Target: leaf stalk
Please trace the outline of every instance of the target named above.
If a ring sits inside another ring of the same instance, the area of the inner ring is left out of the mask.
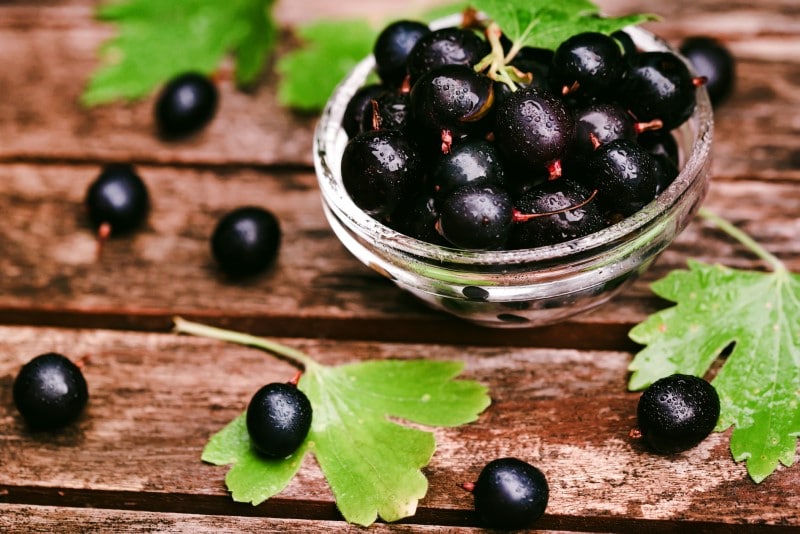
[[[779,273],[788,272],[788,269],[782,261],[768,251],[751,237],[720,216],[705,208],[700,208],[698,212],[699,215],[716,226],[721,230],[738,241],[753,253],[768,264],[772,271]]]
[[[174,325],[173,332],[180,334],[186,334],[214,339],[258,348],[272,353],[305,370],[320,365],[315,360],[303,352],[293,348],[265,338],[193,322],[179,317],[173,317]]]

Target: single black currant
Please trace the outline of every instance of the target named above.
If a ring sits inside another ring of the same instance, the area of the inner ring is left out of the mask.
[[[645,442],[653,451],[668,454],[687,450],[698,444],[710,434],[716,426],[720,413],[720,400],[715,388],[705,380],[696,376],[681,374],[676,374],[657,380],[641,394],[637,409],[638,429]]]
[[[631,36],[623,30],[616,30],[609,35],[617,41],[622,49],[624,58],[634,55],[640,51]]]
[[[394,87],[399,87],[408,73],[406,66],[409,54],[420,38],[432,32],[426,25],[420,22],[408,20],[398,20],[386,26],[378,35],[373,50],[376,63],[376,70],[381,80],[387,85]]]
[[[253,396],[246,410],[246,425],[251,442],[257,451],[266,456],[273,458],[283,458],[295,452],[305,439],[310,429],[312,418],[312,406],[307,396],[293,384],[285,383],[271,383],[262,387]]]
[[[457,64],[472,67],[489,53],[490,47],[488,43],[471,30],[452,27],[436,30],[423,36],[419,39],[409,54],[407,62],[407,69],[413,83],[426,72],[440,66],[451,64]]]
[[[149,197],[147,187],[132,165],[124,164],[111,164],[104,167],[98,177],[90,184],[84,201],[90,221],[102,240],[110,235],[123,234],[133,231],[142,224],[146,217],[149,207]]]
[[[22,367],[13,384],[13,399],[18,410],[32,429],[52,429],[64,426],[77,418],[83,410],[88,400],[88,390],[86,381],[79,367],[66,357],[56,353],[45,353],[34,358]]]
[[[659,156],[667,158],[675,167],[679,167],[679,149],[676,140],[668,130],[658,130],[646,131],[640,134],[637,139],[638,143],[653,156]]]
[[[607,225],[593,197],[593,192],[572,180],[564,178],[547,182],[531,189],[520,197],[516,203],[515,224],[508,242],[508,248],[531,248],[555,244],[587,235],[599,231]]]
[[[621,101],[638,121],[645,122],[657,119],[662,121],[662,127],[668,131],[679,126],[691,116],[696,106],[696,85],[703,81],[693,77],[684,61],[671,52],[653,52],[642,52],[628,58],[628,69],[622,87]]]
[[[411,108],[416,119],[423,125],[431,129],[449,132],[462,131],[486,116],[494,103],[493,80],[465,65],[445,65],[430,70],[418,79],[411,90]],[[448,152],[452,139],[443,150]]]
[[[513,206],[511,197],[506,191],[495,185],[468,184],[454,190],[441,201],[437,229],[446,240],[457,247],[467,249],[499,249],[503,247],[510,233],[513,222]]]
[[[516,91],[502,102],[496,110],[494,134],[498,146],[516,165],[534,167],[550,166],[554,174],[559,174],[557,168],[560,164],[560,159],[572,142],[575,131],[575,124],[571,113],[560,99],[551,94],[532,87],[528,87]]]
[[[372,116],[373,111],[372,100],[377,99],[388,91],[383,85],[377,84],[368,84],[358,89],[350,99],[345,109],[342,121],[342,125],[349,138],[352,137],[361,131],[365,115]],[[372,125],[370,121],[370,130]]]
[[[593,102],[574,111],[575,123],[575,150],[585,154],[593,152],[598,144],[604,144],[620,138],[635,140],[637,135],[635,122],[625,108],[613,102]]]
[[[627,139],[617,139],[597,148],[590,158],[589,165],[594,181],[593,185],[598,191],[598,200],[611,213],[626,216],[632,215],[655,198],[658,180],[656,166],[651,155],[635,142]]]
[[[216,113],[219,98],[216,86],[207,76],[194,72],[189,72],[178,76],[169,81],[161,91],[157,98],[155,106],[155,115],[156,123],[160,133],[165,137],[172,138],[182,137],[197,132],[209,123]]]
[[[688,59],[697,75],[705,78],[705,85],[713,105],[718,105],[728,98],[733,89],[735,78],[735,61],[733,56],[723,43],[711,37],[703,36],[693,36],[684,40],[680,46],[679,50],[682,55]]]
[[[572,93],[589,96],[606,96],[616,89],[625,72],[625,65],[620,47],[612,37],[598,32],[583,32],[572,36],[560,44],[555,51],[550,74],[553,84],[560,89],[563,94]]]
[[[411,118],[409,96],[408,92],[386,92],[372,99],[363,114],[360,131],[365,131],[381,129],[386,129],[403,130],[411,127]]]
[[[493,460],[486,464],[475,483],[471,487],[474,497],[474,508],[482,523],[490,528],[505,529],[522,529],[530,526],[544,514],[549,500],[549,486],[546,478],[540,469],[517,458],[506,457]]]
[[[368,214],[377,218],[382,218],[392,213],[396,207],[413,197],[422,180],[422,161],[415,143],[399,130],[377,130],[363,132],[350,139],[346,145],[342,156],[341,169],[342,178],[345,189],[356,205]]]
[[[408,236],[433,244],[446,246],[450,244],[436,231],[436,224],[439,214],[435,195],[422,193],[399,207],[392,215],[389,222],[392,228]]]
[[[212,255],[223,272],[233,277],[254,275],[261,272],[274,262],[277,255],[281,239],[281,232],[279,222],[273,213],[263,208],[255,206],[243,206],[226,213],[217,223],[210,239]]]
[[[484,139],[471,138],[454,145],[449,152],[440,156],[431,174],[433,186],[437,195],[441,198],[451,191],[463,185],[470,183],[503,185],[504,179],[504,171],[495,145]]]

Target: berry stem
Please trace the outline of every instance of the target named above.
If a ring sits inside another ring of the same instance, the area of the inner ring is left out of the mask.
[[[595,198],[599,190],[595,189],[585,200],[575,205],[560,209],[546,212],[534,213],[522,213],[515,208],[512,213],[512,221],[516,223],[525,222],[530,220],[547,216],[560,214],[579,209],[585,206]]]
[[[319,365],[313,358],[298,350],[271,340],[260,337],[189,321],[179,317],[173,317],[174,326],[173,333],[187,334],[255,347],[272,353],[306,370]]]
[[[505,67],[507,63],[506,59],[500,39],[502,32],[500,28],[495,22],[491,22],[485,31],[486,37],[491,46],[491,52],[478,63],[475,67],[476,72],[481,72],[487,68],[486,74],[492,79],[507,84],[512,91],[516,91],[517,86]]]
[[[723,218],[705,208],[700,208],[698,212],[699,215],[716,226],[721,230],[738,241],[754,254],[767,263],[774,272],[787,272],[788,270],[784,263],[775,256],[769,252],[747,234]]]

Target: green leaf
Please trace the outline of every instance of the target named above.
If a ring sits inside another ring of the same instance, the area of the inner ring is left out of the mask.
[[[119,99],[137,99],[145,96],[164,82],[183,72],[194,71],[209,74],[217,69],[222,58],[229,52],[233,52],[237,61],[236,78],[239,84],[251,84],[264,68],[266,60],[275,45],[277,31],[271,15],[273,0],[231,0],[224,2],[213,0],[123,0],[102,5],[97,8],[97,18],[118,24],[118,34],[101,46],[101,65],[92,75],[81,98],[84,105],[94,105]]]
[[[675,373],[705,375],[714,361],[733,343],[733,348],[712,383],[720,395],[721,413],[716,430],[721,431],[733,426],[730,447],[736,461],[746,461],[748,473],[758,483],[771,474],[780,463],[787,467],[793,465],[800,428],[800,275],[791,273],[775,260],[775,272],[767,273],[739,270],[689,260],[689,269],[675,271],[652,285],[654,293],[678,305],[656,313],[632,329],[629,337],[646,347],[637,354],[630,365],[631,375],[629,386],[632,390],[643,389],[659,378]]]
[[[321,21],[299,27],[296,32],[303,42],[301,47],[281,57],[275,68],[281,76],[278,89],[278,99],[282,105],[304,111],[315,111],[322,108],[338,83],[361,60],[371,53],[378,33],[366,20],[341,20],[337,21]]]
[[[516,49],[526,46],[554,49],[562,42],[571,36],[581,32],[594,31],[608,34],[627,26],[655,19],[652,15],[640,14],[618,17],[598,17],[599,7],[587,0],[560,0],[556,2],[549,0],[473,0],[473,6],[483,12],[501,28],[506,37],[512,41]]]
[[[421,469],[429,463],[435,451],[434,433],[407,424],[453,427],[474,421],[490,402],[486,387],[474,381],[456,379],[463,369],[462,362],[423,360],[379,360],[335,366],[323,366],[304,354],[266,339],[201,325],[176,318],[176,332],[193,334],[254,346],[275,352],[306,367],[298,386],[309,397],[313,410],[311,429],[302,447],[287,459],[273,460],[262,458],[252,451],[243,413],[210,439],[202,454],[203,461],[219,465],[233,464],[225,480],[235,500],[258,504],[278,493],[288,484],[299,468],[305,453],[314,454],[333,492],[338,507],[347,522],[368,526],[379,517],[386,521],[395,521],[414,514],[419,500],[427,493],[427,481]]]

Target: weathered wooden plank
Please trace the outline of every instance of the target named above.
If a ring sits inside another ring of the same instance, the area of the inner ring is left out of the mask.
[[[250,395],[265,382],[291,378],[292,366],[255,350],[187,336],[123,333],[109,331],[0,327],[0,417],[6,429],[0,438],[0,503],[127,509],[169,513],[203,513],[238,516],[255,514],[298,519],[335,520],[336,516],[327,487],[315,463],[307,458],[299,475],[278,497],[257,508],[231,502],[222,483],[226,468],[204,465],[198,458],[207,438],[245,408]],[[800,510],[788,504],[800,499],[797,469],[781,469],[758,486],[749,480],[742,466],[731,461],[726,434],[714,434],[695,449],[669,458],[650,454],[627,437],[634,424],[637,394],[625,392],[629,353],[521,348],[513,349],[434,345],[319,342],[305,339],[283,340],[329,365],[378,357],[456,359],[466,362],[464,376],[488,385],[493,403],[477,422],[457,429],[437,429],[438,451],[425,471],[431,485],[415,520],[426,524],[474,526],[471,496],[457,486],[475,478],[485,461],[512,454],[542,467],[551,485],[551,500],[541,528],[601,530],[617,530],[638,526],[665,532],[681,521],[720,528],[748,523],[800,527]],[[31,433],[13,408],[10,386],[20,365],[36,353],[55,350],[81,361],[90,390],[88,410],[76,423],[59,433]]]
[[[97,165],[0,165],[0,207],[5,219],[0,231],[0,318],[3,322],[166,330],[171,316],[179,312],[271,335],[351,337],[371,336],[375,339],[413,339],[435,341],[459,341],[485,344],[572,343],[590,339],[599,344],[587,347],[626,348],[625,331],[662,304],[649,293],[647,283],[684,264],[688,257],[746,268],[761,268],[759,261],[731,240],[698,220],[662,255],[645,278],[605,307],[575,321],[595,328],[595,336],[564,335],[575,323],[531,334],[465,329],[463,324],[430,310],[354,259],[334,238],[323,216],[314,177],[308,173],[265,173],[250,169],[200,170],[169,167],[139,167],[154,199],[146,227],[133,235],[109,240],[99,261],[95,257],[96,242],[81,207],[85,190],[98,171]],[[743,181],[713,182],[707,206],[740,225],[795,270],[800,270],[799,225],[800,190],[792,184]],[[229,209],[254,202],[273,210],[283,225],[283,240],[276,265],[263,275],[243,282],[229,281],[217,272],[209,251],[209,239],[217,219]]]
[[[221,109],[212,124],[197,137],[182,142],[166,143],[156,138],[152,118],[153,97],[132,105],[115,104],[86,110],[77,102],[85,83],[96,64],[96,47],[113,33],[113,27],[93,21],[89,2],[66,2],[44,7],[0,6],[0,60],[7,66],[0,74],[0,89],[6,97],[0,103],[0,161],[132,161],[194,165],[311,166],[311,136],[316,117],[293,113],[280,107],[276,100],[276,76],[271,75],[252,93],[237,92],[229,79],[221,81]],[[798,179],[800,158],[794,141],[800,133],[797,118],[798,94],[795,89],[800,72],[797,53],[774,54],[759,30],[754,30],[747,41],[731,41],[740,60],[737,93],[718,113],[715,173],[726,176]],[[686,26],[701,9],[710,17],[706,3],[681,2],[672,4],[644,3],[637,9],[667,10],[664,21],[653,27],[675,42],[689,33],[704,32],[735,40],[741,33],[723,34],[727,26],[713,24],[716,19],[706,20],[704,27]],[[793,51],[799,44],[797,21],[791,5],[777,2],[775,10],[758,5],[759,18],[750,12],[757,8],[743,4],[732,10],[723,10],[730,20],[768,20],[776,49]],[[283,4],[277,15],[289,25],[334,11],[340,15],[364,13],[359,1],[332,4],[297,2]],[[780,16],[784,24],[774,24],[773,16]],[[623,12],[630,4],[624,4],[613,9]],[[763,54],[754,54],[759,43]],[[282,52],[291,46],[284,41]]]

